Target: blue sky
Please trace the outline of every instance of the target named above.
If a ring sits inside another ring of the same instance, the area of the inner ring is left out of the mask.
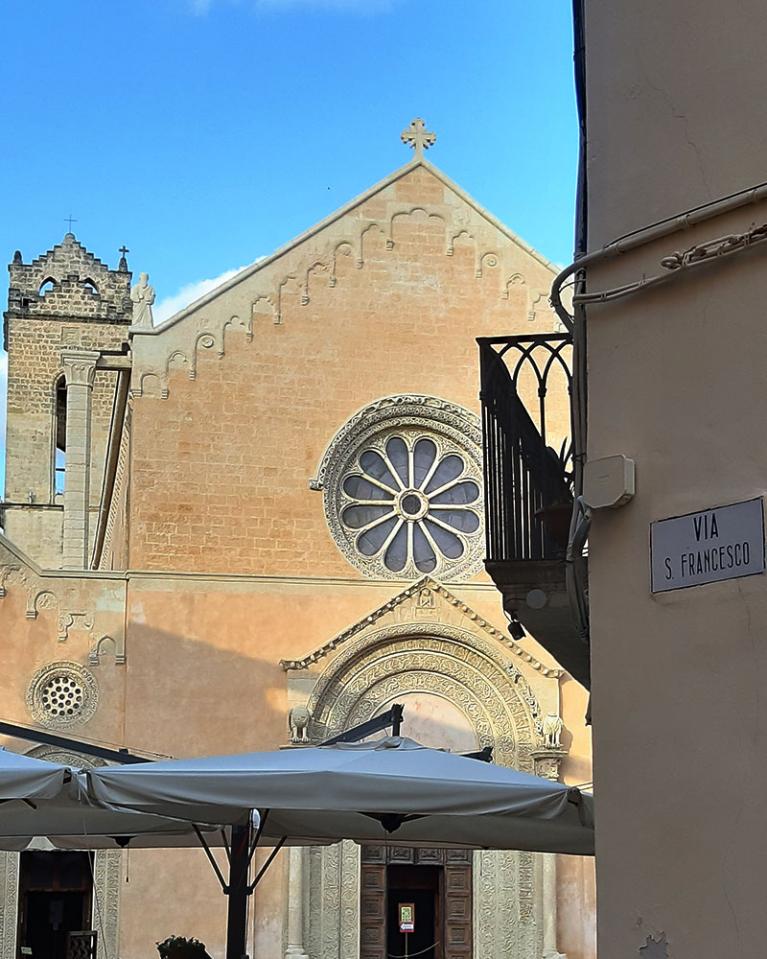
[[[131,269],[149,271],[162,316],[199,295],[201,285],[269,253],[410,159],[398,136],[413,116],[423,116],[439,138],[428,157],[505,223],[556,263],[570,261],[577,149],[569,0],[208,0],[43,0],[0,5],[0,33],[4,38],[0,70],[0,109],[5,137],[0,157],[3,214],[0,220],[0,255],[7,263],[18,248],[27,261],[62,239],[70,212],[76,219],[73,230],[90,250],[114,267],[125,242]],[[4,360],[0,362],[0,418],[5,398]],[[6,276],[0,294],[6,303]]]

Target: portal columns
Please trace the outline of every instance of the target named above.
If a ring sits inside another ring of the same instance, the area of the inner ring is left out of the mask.
[[[559,952],[557,945],[558,892],[557,885],[557,856],[553,853],[542,853],[541,857],[542,861],[541,873],[542,915],[542,932],[543,948],[542,959],[566,959],[565,955]],[[558,782],[560,763],[567,754],[566,750],[553,748],[534,751],[533,755],[536,775]]]
[[[287,940],[287,946],[284,959],[308,959],[303,947],[303,928],[304,876],[303,849],[298,846],[289,848]]]

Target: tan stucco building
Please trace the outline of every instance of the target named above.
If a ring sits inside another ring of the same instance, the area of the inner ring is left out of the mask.
[[[590,461],[622,455],[635,462],[635,496],[623,506],[592,511],[589,564],[600,951],[601,955],[652,959],[759,955],[764,952],[765,685],[767,674],[763,640],[767,618],[762,517],[767,481],[767,455],[761,439],[767,363],[764,316],[767,129],[762,102],[767,15],[757,0],[724,7],[708,2],[608,4],[587,0],[576,4],[576,51],[584,133],[580,219],[585,283],[576,285],[576,324],[585,330],[589,428],[585,450]],[[733,539],[733,520],[744,511],[752,516]],[[671,549],[650,555],[662,531]],[[734,550],[749,544],[747,569]]]
[[[554,330],[547,294],[555,269],[423,158],[420,140],[413,160],[321,223],[157,328],[137,323],[127,262],[113,272],[97,261],[71,236],[30,266],[15,258],[6,328],[9,357],[7,500],[0,550],[0,628],[8,664],[0,677],[1,716],[152,754],[177,756],[281,747],[290,743],[289,711],[306,705],[313,742],[368,718],[395,702],[405,703],[405,734],[466,752],[491,744],[497,761],[580,784],[592,779],[585,693],[532,638],[511,639],[499,595],[483,571],[483,466],[475,337]],[[444,853],[344,846],[281,853],[251,903],[250,951],[254,955],[344,959],[385,955],[386,897],[411,886],[431,895],[431,929],[442,957],[592,959],[594,913],[591,863],[576,858],[482,852],[451,859]],[[170,933],[198,936],[215,956],[222,954],[225,903],[202,852],[109,852],[96,855],[95,880],[101,956],[141,959]],[[23,938],[24,861],[10,853],[0,856],[0,959],[15,959]],[[560,749],[544,749],[542,721],[552,713],[564,721]],[[551,434],[568,434],[565,396],[548,416]]]

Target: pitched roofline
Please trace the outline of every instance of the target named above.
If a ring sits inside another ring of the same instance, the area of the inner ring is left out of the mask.
[[[532,668],[548,678],[559,678],[565,673],[561,668],[548,666],[520,646],[516,641],[494,626],[478,614],[466,603],[457,597],[441,583],[426,575],[401,591],[367,615],[336,635],[330,640],[300,659],[292,660],[282,659],[279,664],[285,672],[305,670],[327,656],[354,636],[373,624],[424,588],[428,588],[440,595],[450,604],[458,607],[469,616],[479,628],[504,645],[512,652],[521,658]],[[435,630],[439,630],[439,624],[434,623]]]
[[[471,207],[481,216],[555,275],[560,272],[560,267],[550,261],[499,220],[437,167],[425,159],[413,159],[346,203],[328,216],[269,255],[258,260],[157,326],[147,329],[136,329],[131,332],[135,336],[155,336],[174,326],[186,317],[272,263],[321,231],[404,176],[420,166],[426,169]]]
[[[38,576],[42,575],[43,569],[33,560],[22,551],[17,545],[0,531],[0,547],[8,551],[18,562]]]

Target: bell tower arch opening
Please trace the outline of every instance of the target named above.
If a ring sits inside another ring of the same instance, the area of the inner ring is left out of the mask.
[[[67,386],[65,377],[62,372],[56,379],[54,386],[54,412],[52,478],[52,499],[63,495],[65,486],[66,451]]]

